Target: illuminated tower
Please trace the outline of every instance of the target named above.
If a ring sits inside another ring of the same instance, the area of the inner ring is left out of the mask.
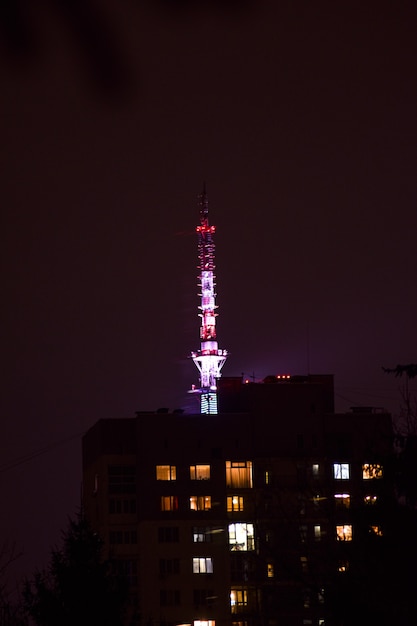
[[[200,373],[200,388],[192,391],[200,393],[200,412],[207,414],[217,414],[217,379],[221,376],[220,371],[227,357],[227,351],[219,349],[216,337],[216,328],[215,279],[214,273],[215,265],[215,245],[213,239],[215,231],[215,226],[209,225],[208,212],[208,199],[204,185],[203,193],[199,196],[200,214],[200,223],[196,229],[198,236],[199,282],[201,301],[199,317],[201,317],[200,337],[201,343],[199,351],[190,353]]]

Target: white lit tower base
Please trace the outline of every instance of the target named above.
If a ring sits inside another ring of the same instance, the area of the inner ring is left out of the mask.
[[[192,392],[200,394],[200,413],[205,414],[217,414],[217,380],[221,375],[221,369],[227,359],[227,351],[219,349],[216,337],[216,310],[215,297],[214,254],[215,248],[213,237],[215,226],[210,226],[208,218],[208,201],[205,189],[200,197],[200,224],[196,229],[198,236],[199,265],[200,273],[198,277],[199,282],[201,301],[200,312],[201,322],[200,332],[201,346],[199,351],[190,353],[200,373],[200,389],[193,388]]]

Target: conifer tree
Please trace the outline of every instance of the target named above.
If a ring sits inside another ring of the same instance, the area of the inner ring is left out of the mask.
[[[70,520],[68,528],[63,534],[63,545],[61,549],[53,549],[50,564],[46,570],[36,572],[32,580],[26,582],[24,592],[24,606],[27,613],[33,620],[37,626],[74,626],[82,624],[90,626],[122,626],[125,606],[127,598],[127,582],[116,573],[113,563],[102,560],[102,541],[81,514],[74,520]]]

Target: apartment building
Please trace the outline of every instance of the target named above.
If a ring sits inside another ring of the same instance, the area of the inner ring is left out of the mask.
[[[386,462],[392,447],[391,418],[386,412],[369,407],[356,407],[346,414],[334,414],[332,376],[269,377],[259,384],[235,378],[220,379],[218,390],[219,413],[215,415],[160,411],[137,413],[135,418],[99,420],[83,438],[84,507],[86,514],[105,542],[106,555],[114,559],[131,584],[128,623],[146,626],[232,626],[329,625],[334,623],[328,597],[360,559],[358,547],[382,538],[385,531],[384,510],[393,493]]]

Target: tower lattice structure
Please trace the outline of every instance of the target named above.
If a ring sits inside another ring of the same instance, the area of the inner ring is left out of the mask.
[[[204,186],[203,193],[199,196],[200,216],[200,224],[195,228],[198,235],[198,252],[199,266],[198,284],[200,290],[201,303],[199,307],[200,311],[199,315],[201,319],[200,334],[200,350],[191,353],[192,358],[200,373],[200,387],[192,391],[200,393],[200,412],[206,414],[217,414],[217,380],[221,375],[221,370],[227,358],[227,350],[219,349],[216,334],[216,316],[217,318],[215,299],[215,247],[214,240],[215,226],[209,224],[207,194]]]

